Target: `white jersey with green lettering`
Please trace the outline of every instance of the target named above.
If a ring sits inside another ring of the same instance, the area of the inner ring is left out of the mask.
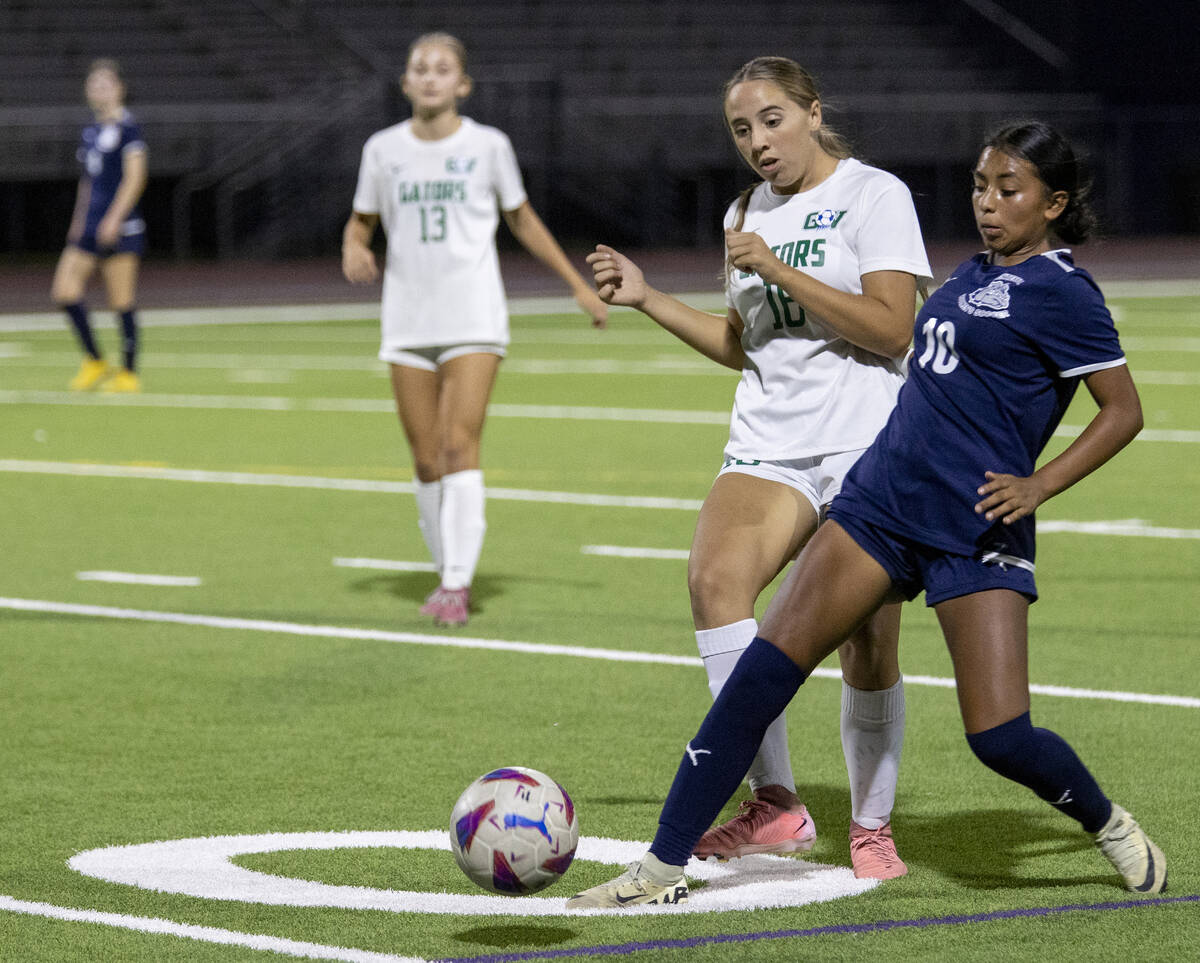
[[[810,312],[806,312],[777,285],[765,285],[757,275],[731,270],[725,298],[745,322],[742,344],[748,360],[736,393],[726,458],[749,460],[788,460],[867,448],[886,420],[902,381],[902,358],[885,358],[849,343]],[[758,233],[781,260],[838,290],[862,294],[861,275],[884,270],[912,273],[921,281],[932,279],[910,191],[896,176],[853,159],[844,159],[831,176],[811,190],[792,195],[778,195],[764,182],[753,191],[741,229]],[[733,227],[737,203],[728,210],[724,225]]]
[[[388,238],[381,316],[382,338],[381,355],[389,350],[464,343],[509,343],[508,318],[495,241],[500,210],[513,211],[527,200],[512,144],[503,132],[463,117],[458,131],[435,142],[415,138],[408,120],[373,134],[365,143],[353,205],[355,212],[378,215]]]

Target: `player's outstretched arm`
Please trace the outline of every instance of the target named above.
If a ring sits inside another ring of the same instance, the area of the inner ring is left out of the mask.
[[[627,257],[609,246],[601,244],[587,257],[601,298],[609,304],[632,307],[644,313],[664,328],[708,358],[735,370],[742,370],[746,357],[741,346],[742,318],[731,308],[724,317],[698,310],[650,286],[639,267]]]
[[[606,326],[608,307],[572,265],[561,247],[527,200],[515,210],[503,212],[504,219],[511,232],[527,250],[558,275],[567,284],[581,309],[591,316],[593,327],[602,328]]]

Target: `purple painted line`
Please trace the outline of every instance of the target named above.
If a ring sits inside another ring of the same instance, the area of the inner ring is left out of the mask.
[[[879,932],[905,928],[919,928],[987,922],[1009,919],[1043,917],[1057,914],[1087,911],[1105,911],[1147,908],[1179,903],[1200,903],[1200,894],[1135,900],[1004,910],[983,913],[903,920],[886,920],[869,923],[834,925],[802,929],[736,934],[719,934],[674,940],[660,940],[575,948],[440,959],[434,963],[522,963],[526,961],[560,959],[585,956],[620,956],[646,950],[685,949],[708,945],[799,938],[824,935],[843,935]]]

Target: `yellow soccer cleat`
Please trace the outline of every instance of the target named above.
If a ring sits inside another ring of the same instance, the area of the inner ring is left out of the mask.
[[[132,371],[122,368],[110,377],[99,389],[105,393],[136,393],[141,391],[141,384],[138,375]]]
[[[85,358],[76,374],[69,383],[70,390],[77,391],[84,391],[93,390],[112,375],[113,369],[102,359]]]

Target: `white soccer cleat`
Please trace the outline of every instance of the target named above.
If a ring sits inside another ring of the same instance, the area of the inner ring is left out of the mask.
[[[1127,890],[1142,893],[1159,893],[1167,888],[1167,868],[1164,854],[1149,838],[1130,814],[1114,803],[1109,821],[1094,837],[1095,844],[1122,876]]]
[[[588,889],[569,898],[566,903],[567,909],[619,908],[651,904],[677,904],[686,903],[688,898],[688,884],[680,868],[668,866],[649,853],[641,860],[630,863],[626,871],[614,880]],[[660,868],[666,871],[668,878],[661,877],[653,871]]]

